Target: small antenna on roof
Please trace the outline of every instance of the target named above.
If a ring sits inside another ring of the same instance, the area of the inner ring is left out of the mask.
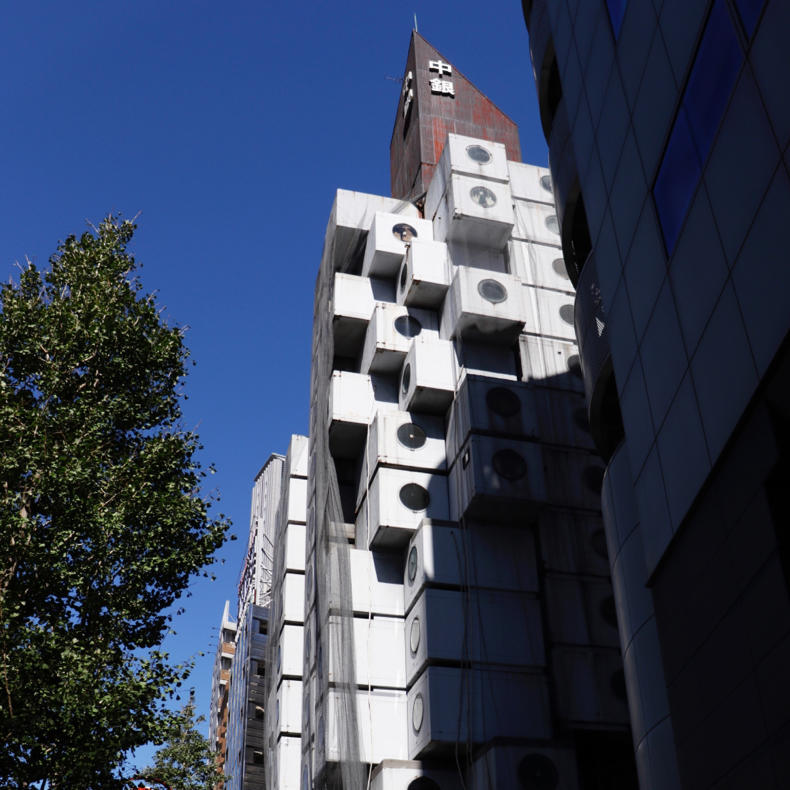
[[[418,28],[416,12],[414,14],[414,28],[413,28],[415,32],[418,32]]]

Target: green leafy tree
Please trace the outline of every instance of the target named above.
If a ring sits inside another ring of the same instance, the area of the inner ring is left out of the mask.
[[[205,472],[195,458],[199,437],[181,427],[182,384],[189,355],[180,328],[168,326],[153,296],[144,294],[127,247],[136,226],[110,216],[91,232],[63,241],[44,272],[29,262],[16,280],[0,286],[0,744],[0,786],[55,788],[118,788],[118,768],[131,749],[151,741],[161,743],[173,719],[166,705],[189,672],[190,665],[175,665],[159,647],[170,625],[166,611],[223,542],[228,522],[209,516],[210,500],[199,492]]]
[[[173,790],[211,790],[219,785],[222,778],[217,769],[214,755],[207,740],[195,726],[204,721],[203,717],[194,718],[194,703],[191,698],[189,703],[182,709],[170,729],[165,745],[155,753],[153,766],[144,769],[140,775],[142,779]]]

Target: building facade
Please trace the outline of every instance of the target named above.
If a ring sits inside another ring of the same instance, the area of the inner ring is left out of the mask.
[[[391,142],[392,198],[339,190],[329,219],[315,293],[304,569],[288,566],[288,537],[276,540],[271,635],[273,654],[265,728],[271,788],[551,788],[636,787],[636,779],[612,587],[600,509],[603,468],[588,430],[573,319],[573,288],[564,266],[549,171],[521,163],[516,126],[417,33],[413,33]],[[302,634],[301,667],[296,640]]]
[[[575,316],[591,431],[607,463],[603,501],[640,785],[644,788],[790,787],[790,689],[784,669],[790,658],[790,560],[785,489],[788,481],[788,392],[790,311],[786,296],[790,273],[781,263],[785,224],[790,215],[790,116],[784,90],[790,75],[790,6],[780,0],[551,0],[523,2],[543,127],[548,142],[564,258],[576,291]]]
[[[229,705],[230,679],[233,658],[235,653],[236,623],[230,619],[230,602],[226,600],[220,625],[212,676],[209,722],[209,743],[216,754],[216,763],[219,774],[224,774],[227,755],[227,732],[229,716]]]

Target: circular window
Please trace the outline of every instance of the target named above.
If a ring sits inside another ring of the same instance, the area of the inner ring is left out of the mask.
[[[578,355],[575,354],[568,357],[567,363],[569,371],[578,378],[583,378],[582,370],[581,368],[580,359]]]
[[[497,415],[508,418],[514,416],[519,413],[521,406],[518,396],[511,390],[504,387],[495,387],[486,392],[486,403],[488,408]]]
[[[525,461],[521,455],[508,447],[495,452],[492,458],[492,464],[496,473],[505,479],[511,481],[515,481],[524,477],[527,472],[527,466]]]
[[[430,777],[422,776],[416,778],[409,783],[406,790],[441,790],[440,785]]]
[[[470,196],[475,203],[484,208],[489,208],[494,206],[497,201],[495,194],[489,189],[483,186],[475,186],[470,191]]]
[[[552,263],[552,268],[554,272],[565,279],[570,279],[568,275],[566,266],[563,258],[555,258]]]
[[[586,432],[589,432],[589,423],[585,407],[579,407],[573,411],[573,420],[577,427]]]
[[[604,530],[600,528],[594,531],[590,536],[590,544],[594,552],[601,557],[608,560],[608,552]]]
[[[411,374],[410,364],[407,364],[404,368],[402,375],[401,386],[402,393],[405,394],[409,391]]]
[[[422,726],[424,717],[424,702],[422,694],[418,693],[415,698],[412,709],[412,725],[415,732],[419,732]]]
[[[425,510],[428,506],[430,499],[428,491],[420,485],[413,483],[409,483],[400,488],[399,497],[402,504],[411,510],[417,512]]]
[[[399,334],[407,338],[411,338],[420,334],[422,328],[420,322],[414,317],[407,315],[401,315],[396,318],[394,322],[394,328]]]
[[[474,144],[474,145],[467,146],[466,151],[470,159],[480,164],[486,164],[491,161],[492,157],[489,151],[481,145]]]
[[[572,326],[574,323],[574,309],[573,305],[569,304],[563,304],[559,309],[559,314],[561,319],[566,323]]]
[[[558,235],[560,233],[558,220],[556,215],[549,215],[545,221],[545,225],[549,231]]]
[[[426,435],[422,428],[412,423],[406,423],[398,427],[396,435],[399,443],[409,449],[417,449],[423,446],[426,441]]]
[[[419,618],[415,616],[410,628],[410,648],[412,656],[416,654],[420,644],[421,631]]]
[[[409,242],[414,238],[418,238],[418,233],[414,227],[406,223],[397,223],[392,228],[392,233],[395,238],[403,242]]]
[[[627,697],[624,671],[621,667],[613,673],[610,679],[610,687],[615,697],[620,700],[625,701]]]
[[[416,577],[418,565],[418,552],[416,546],[412,546],[409,552],[407,566],[407,575],[410,584],[413,583]]]
[[[601,493],[604,473],[604,469],[599,466],[587,466],[583,471],[583,479],[587,488],[597,494]]]
[[[402,291],[405,288],[407,280],[408,274],[408,269],[406,263],[402,264],[399,280],[399,286]]]
[[[550,175],[543,175],[540,179],[540,184],[543,189],[551,193],[553,190],[552,180]]]
[[[600,602],[599,611],[602,617],[607,624],[614,628],[617,628],[617,620],[615,603],[613,595],[609,595]]]
[[[507,290],[501,283],[493,279],[484,279],[478,282],[477,291],[486,300],[493,304],[501,303],[507,299]]]
[[[526,790],[555,790],[559,784],[559,773],[553,761],[545,755],[537,753],[533,753],[525,756],[520,762],[517,769],[518,778],[522,788]]]

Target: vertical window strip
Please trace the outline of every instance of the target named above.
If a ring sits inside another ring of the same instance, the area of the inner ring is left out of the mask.
[[[618,39],[626,8],[627,0],[606,0],[607,4],[607,7],[613,31],[615,40]]]
[[[735,84],[743,59],[743,54],[724,0],[715,0],[706,24],[688,79],[653,189],[653,193],[667,251],[670,255],[674,248],[717,130]]]

